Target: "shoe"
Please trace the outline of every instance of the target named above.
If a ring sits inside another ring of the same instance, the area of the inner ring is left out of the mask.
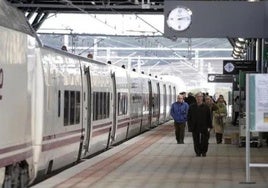
[[[203,152],[202,157],[206,157],[206,153],[204,153]]]
[[[202,155],[200,154],[196,154],[196,157],[200,157]]]

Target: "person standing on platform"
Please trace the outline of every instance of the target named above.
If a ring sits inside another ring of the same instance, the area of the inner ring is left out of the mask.
[[[213,128],[213,122],[215,118],[214,115],[215,113],[214,112],[218,110],[218,107],[217,106],[213,101],[212,97],[211,97],[207,95],[205,97],[205,104],[209,106],[211,115],[212,126]],[[210,137],[210,134],[209,135]]]
[[[239,96],[236,96],[236,99],[235,97],[233,106],[234,112],[234,118],[232,123],[234,127],[235,126],[237,125],[237,121],[239,116],[240,107],[239,102],[240,104],[239,100]]]
[[[196,103],[196,99],[195,98],[191,92],[190,93],[189,91],[188,96],[185,100],[185,102],[187,102],[189,106],[194,103]]]
[[[208,147],[209,133],[212,127],[212,123],[211,114],[209,106],[204,103],[203,100],[203,96],[202,92],[199,92],[195,95],[196,99],[196,103],[191,105],[189,108],[188,115],[188,127],[190,132],[192,132],[193,139],[194,145],[194,149],[197,157],[201,156],[205,157],[208,150]]]
[[[185,102],[184,102],[182,94],[177,96],[177,101],[173,103],[171,107],[171,111],[170,113],[174,120],[175,134],[177,142],[177,144],[184,144],[184,140],[185,128],[187,120],[187,115],[189,107],[189,105]]]
[[[68,51],[66,46],[64,44],[61,48],[61,50],[66,51]]]
[[[213,122],[214,128],[216,135],[216,140],[217,144],[221,144],[222,143],[222,139],[225,125],[226,123],[227,109],[225,103],[225,101],[223,95],[220,95],[217,101],[217,104],[216,104],[218,108],[219,109],[214,112],[214,117],[215,117]]]
[[[93,59],[93,54],[89,53],[87,56],[87,58],[92,59]]]

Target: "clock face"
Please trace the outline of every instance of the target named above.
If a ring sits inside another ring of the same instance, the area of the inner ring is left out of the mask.
[[[189,27],[191,23],[191,19],[192,11],[189,9],[185,7],[177,7],[171,11],[168,15],[167,21],[167,25],[171,28],[177,31],[181,31],[185,30]]]

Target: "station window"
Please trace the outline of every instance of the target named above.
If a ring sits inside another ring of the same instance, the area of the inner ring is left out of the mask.
[[[93,92],[93,121],[98,120],[104,119],[109,117],[110,111],[110,93],[108,92]]]
[[[128,108],[128,94],[125,92],[119,92],[118,95],[118,115],[123,115],[127,114]]]
[[[80,122],[80,109],[81,105],[80,100],[80,91],[76,91],[66,90],[64,92],[64,126],[74,125],[75,124],[79,124]]]

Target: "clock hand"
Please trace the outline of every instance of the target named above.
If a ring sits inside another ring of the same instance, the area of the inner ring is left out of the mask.
[[[185,16],[183,17],[178,17],[177,20],[182,20],[186,18],[189,18]]]

